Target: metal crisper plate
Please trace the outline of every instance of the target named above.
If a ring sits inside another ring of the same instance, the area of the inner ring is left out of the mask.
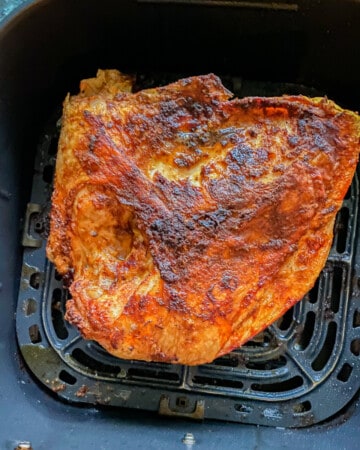
[[[359,190],[357,176],[354,180],[337,218],[334,241],[329,258],[314,288],[280,320],[241,348],[208,364],[196,367],[122,360],[110,355],[96,343],[82,339],[77,330],[64,320],[65,303],[69,295],[56,271],[46,258],[45,251],[49,208],[57,145],[58,131],[55,119],[47,128],[40,140],[36,161],[31,202],[28,206],[24,229],[24,254],[17,312],[17,333],[20,349],[29,368],[40,381],[64,400],[78,403],[117,406],[157,411],[161,414],[199,419],[207,418],[284,427],[303,427],[328,419],[337,413],[354,397],[360,386],[360,307],[351,296],[357,252],[356,234],[358,215]],[[253,83],[234,78],[224,78],[225,83],[239,95],[273,95],[299,93],[314,95],[314,91],[300,86],[266,83]],[[139,78],[144,86],[162,84],[159,78],[148,76]]]

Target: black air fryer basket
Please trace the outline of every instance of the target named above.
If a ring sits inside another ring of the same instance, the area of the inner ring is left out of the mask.
[[[0,295],[2,308],[0,333],[0,448],[12,449],[29,441],[33,449],[96,448],[282,448],[355,448],[360,417],[357,401],[360,384],[359,185],[356,174],[337,217],[333,245],[326,265],[312,290],[277,322],[241,348],[206,365],[195,367],[121,360],[109,355],[96,343],[82,339],[77,330],[64,320],[65,305],[69,295],[59,275],[44,255],[62,101],[68,91],[76,94],[79,79],[94,76],[98,68],[116,68],[136,75],[138,87],[158,86],[188,75],[215,72],[236,96],[294,94],[327,95],[343,106],[357,110],[360,104],[359,69],[356,44],[360,36],[360,5],[354,1],[301,2],[231,1],[88,1],[66,2],[55,1],[0,1],[0,122]]]

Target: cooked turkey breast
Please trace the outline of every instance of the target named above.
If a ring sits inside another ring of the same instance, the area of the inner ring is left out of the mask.
[[[342,109],[327,99],[298,96],[234,99],[215,75],[190,77],[163,87],[131,93],[132,78],[115,71],[99,71],[97,78],[82,81],[80,95],[65,98],[57,160],[47,255],[69,284],[72,297],[67,303],[66,318],[79,329],[85,338],[97,341],[111,354],[123,358],[194,365],[209,362],[241,345],[275,321],[304,296],[313,285],[325,263],[332,243],[334,220],[353,177],[359,154],[360,120],[356,114]]]

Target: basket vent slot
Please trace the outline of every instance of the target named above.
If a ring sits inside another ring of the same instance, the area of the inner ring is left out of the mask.
[[[37,290],[39,289],[41,282],[41,276],[39,272],[35,272],[30,275],[30,280],[29,282],[31,287]]]
[[[103,373],[108,375],[112,375],[114,378],[120,372],[121,368],[118,366],[114,366],[103,363],[86,354],[81,348],[77,348],[72,351],[71,356],[79,363],[88,369],[99,374]]]
[[[265,361],[250,361],[245,364],[246,368],[253,370],[264,371],[275,370],[282,367],[286,366],[287,362],[286,358],[283,356],[278,357],[280,358],[274,359],[269,359]]]
[[[354,313],[353,320],[353,328],[356,328],[360,326],[360,312],[357,308]]]
[[[360,354],[360,339],[358,338],[353,340],[352,341],[350,347],[351,351],[355,356],[359,356]]]
[[[337,218],[336,229],[337,237],[336,248],[337,252],[341,254],[345,252],[346,248],[348,230],[349,216],[349,209],[346,207],[342,207],[338,214]]]
[[[340,300],[341,298],[341,294],[343,287],[343,271],[341,267],[335,265],[332,277],[332,283],[331,296],[330,307],[333,312],[336,313],[339,311]]]
[[[265,330],[265,331],[260,333],[257,335],[252,339],[244,344],[243,347],[250,347],[265,348],[269,347],[269,346],[271,342],[271,337],[269,333]]]
[[[352,367],[347,363],[345,363],[342,367],[340,371],[337,376],[337,379],[343,382],[347,382],[349,379],[352,372]]]
[[[264,384],[256,383],[252,384],[251,388],[255,391],[266,392],[282,392],[294,390],[302,386],[304,382],[303,378],[300,376],[296,376],[287,380],[281,381],[283,382]]]
[[[309,311],[306,316],[306,318],[302,332],[303,333],[300,333],[296,343],[296,348],[303,351],[307,348],[310,343],[312,337],[314,332],[315,320],[316,316],[314,312],[313,311]]]
[[[179,376],[177,373],[169,372],[158,370],[154,370],[143,368],[129,368],[128,371],[128,377],[131,379],[141,379],[158,380],[162,380],[172,382],[179,382]]]
[[[218,358],[211,363],[212,365],[230,367],[236,367],[239,365],[239,361],[237,357],[233,355],[230,354],[230,355],[223,356],[219,358]]]
[[[63,301],[62,303],[63,296],[63,292],[59,287],[53,290],[51,307],[52,309],[52,321],[55,332],[58,338],[62,340],[67,339],[69,334],[65,324],[64,316]]]
[[[289,329],[293,321],[293,315],[294,309],[292,306],[277,322],[277,326],[280,330],[285,331]]]
[[[309,291],[308,296],[309,301],[313,304],[317,302],[318,301],[319,289],[320,278],[318,278],[315,283],[312,289]]]
[[[306,400],[306,401],[299,403],[295,404],[293,407],[293,411],[294,415],[300,415],[308,412],[311,410],[312,406],[310,401]]]
[[[46,165],[43,170],[43,181],[48,184],[51,184],[53,179],[54,171],[54,166],[50,165]]]
[[[208,386],[218,386],[238,389],[242,389],[243,387],[243,383],[239,380],[234,380],[217,378],[211,377],[199,376],[195,376],[192,380],[194,384]]]
[[[32,343],[33,344],[37,344],[43,341],[40,333],[39,326],[36,324],[35,324],[29,327],[29,334],[30,340]]]
[[[66,370],[62,370],[59,374],[59,379],[67,384],[73,385],[76,383],[77,379],[67,371]]]
[[[324,344],[320,351],[318,355],[313,362],[312,365],[313,370],[317,371],[321,371],[325,366],[329,360],[332,354],[335,345],[336,335],[337,326],[335,322],[329,322],[328,328]]]
[[[55,280],[60,281],[62,280],[62,277],[60,273],[55,270],[54,272],[54,276]]]

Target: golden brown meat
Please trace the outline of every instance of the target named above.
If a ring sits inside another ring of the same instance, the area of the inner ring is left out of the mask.
[[[352,179],[358,159],[360,128],[359,117],[327,100],[298,97],[229,99],[231,95],[214,75],[187,78],[164,87],[129,93],[131,79],[114,71],[99,72],[98,79],[82,81],[82,94],[65,99],[58,154],[50,233],[47,250],[50,259],[69,282],[72,299],[67,304],[67,319],[78,327],[86,338],[95,340],[117,357],[195,365],[208,362],[242,344],[276,320],[311,288],[325,263],[332,242],[334,219]]]

